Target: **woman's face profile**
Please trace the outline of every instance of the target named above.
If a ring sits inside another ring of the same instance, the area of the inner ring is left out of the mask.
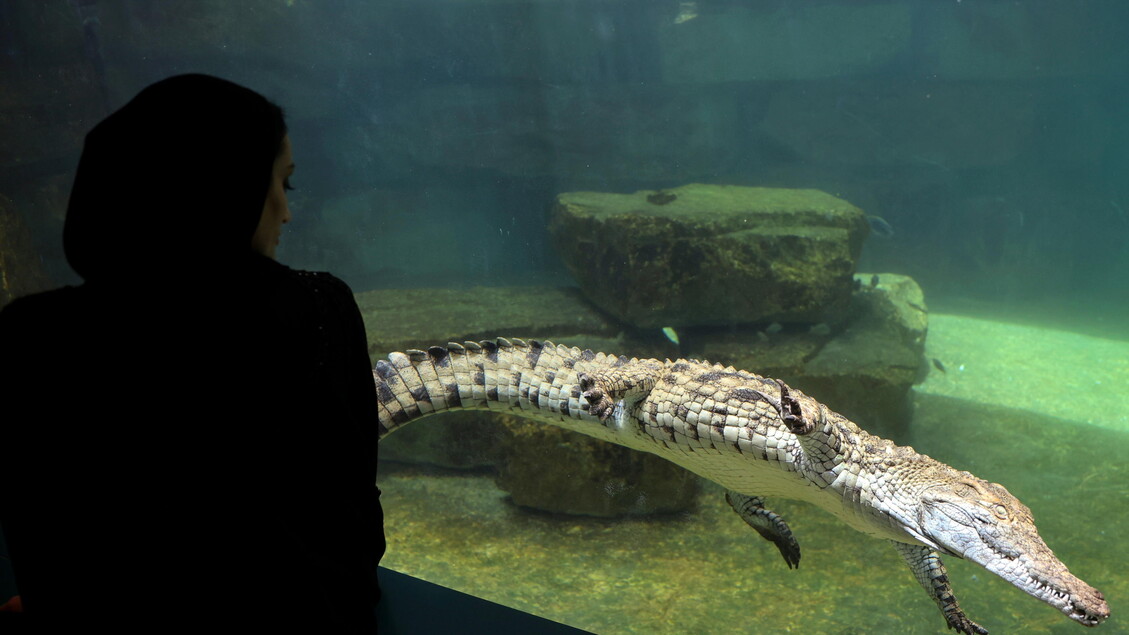
[[[280,152],[273,165],[271,182],[258,225],[251,241],[252,250],[273,259],[281,235],[282,225],[289,222],[291,218],[286,193],[290,189],[289,178],[294,173],[291,145],[288,135],[283,138]]]

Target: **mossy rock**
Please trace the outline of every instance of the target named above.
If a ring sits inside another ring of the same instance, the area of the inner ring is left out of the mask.
[[[509,437],[503,444],[496,482],[500,488],[508,492],[516,505],[552,513],[604,517],[674,513],[691,509],[701,488],[699,477],[657,456],[602,441],[568,430],[507,416],[503,420]]]
[[[826,313],[844,310],[850,300],[853,273],[869,228],[864,212],[849,203],[817,190],[691,184],[672,189],[625,194],[574,192],[558,195],[550,226],[555,245],[586,296],[597,306],[626,323],[642,328],[744,324],[765,321],[818,323]]]

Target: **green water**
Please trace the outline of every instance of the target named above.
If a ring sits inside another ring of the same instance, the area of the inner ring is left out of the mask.
[[[940,614],[889,544],[855,533],[815,506],[788,500],[769,500],[770,506],[788,519],[804,551],[800,569],[789,571],[777,552],[731,512],[719,487],[707,483],[695,511],[677,516],[614,521],[535,514],[512,506],[488,474],[464,474],[385,464],[381,476],[389,548],[385,566],[598,633],[949,633]],[[1033,510],[1041,535],[1071,571],[1106,594],[1113,616],[1098,629],[1102,633],[1124,633],[1129,580],[1126,575],[1129,478],[1129,438],[1124,421],[1123,367],[1127,343],[939,315],[930,330],[930,354],[945,358],[947,373],[935,373],[917,391],[915,416],[906,438],[897,441],[984,478],[1002,483]],[[1079,633],[1082,627],[971,562],[946,559],[956,596],[969,616],[994,633]],[[1040,354],[1023,363],[1009,358],[1021,349]],[[1048,400],[1061,404],[1061,411],[1046,414]],[[1007,365],[1007,374],[988,364],[991,359]],[[1079,374],[1087,359],[1095,361],[1085,377]],[[1047,372],[1055,358],[1062,377]]]

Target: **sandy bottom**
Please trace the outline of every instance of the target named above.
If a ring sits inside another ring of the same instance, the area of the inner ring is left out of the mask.
[[[916,389],[922,393],[951,397],[977,403],[1003,406],[1129,433],[1129,342],[1107,339],[1074,333],[943,314],[931,314],[926,355],[940,360],[946,372],[932,371],[927,380]]]

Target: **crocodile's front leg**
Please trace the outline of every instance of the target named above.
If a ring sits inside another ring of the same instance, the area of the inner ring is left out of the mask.
[[[779,391],[779,399],[758,390],[752,391],[772,406],[777,412],[781,421],[790,432],[795,435],[800,446],[803,450],[806,461],[804,467],[805,473],[812,482],[822,487],[829,486],[836,475],[831,471],[842,459],[842,441],[835,432],[835,427],[828,416],[828,409],[822,404],[807,397],[808,409],[806,413],[802,405],[784,382],[778,379],[772,379]]]
[[[782,381],[778,379],[770,379],[776,384],[781,397],[777,399],[770,395],[758,390],[751,391],[769,403],[778,413],[782,421],[790,432],[798,436],[806,435],[815,429],[815,423],[809,419],[805,418],[800,403],[791,395],[789,387]]]
[[[791,530],[781,516],[764,507],[763,498],[747,496],[729,490],[726,494],[726,501],[743,520],[763,537],[776,545],[787,564],[789,568],[798,568],[800,557],[800,547]]]
[[[621,357],[621,364],[611,368],[590,373],[579,373],[578,378],[583,397],[589,402],[589,413],[604,420],[612,414],[618,401],[623,400],[628,406],[646,397],[660,377],[664,369],[664,365],[656,360],[627,360]]]
[[[987,630],[967,617],[957,602],[949,582],[946,569],[937,552],[929,547],[891,541],[910,567],[921,586],[930,594],[941,610],[950,628],[971,635],[987,635]]]

